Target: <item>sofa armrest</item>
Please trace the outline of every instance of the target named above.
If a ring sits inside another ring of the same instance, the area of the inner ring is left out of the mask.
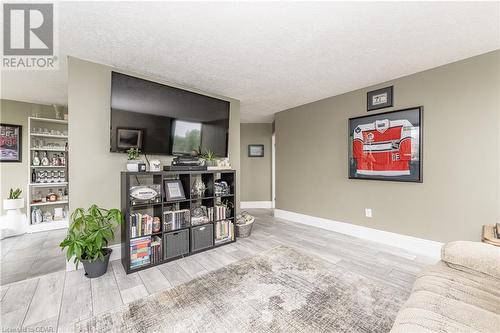
[[[486,243],[466,241],[456,241],[454,242],[449,242],[442,247],[441,254],[441,259],[452,266],[459,269],[462,267],[487,274],[500,279],[500,248]]]

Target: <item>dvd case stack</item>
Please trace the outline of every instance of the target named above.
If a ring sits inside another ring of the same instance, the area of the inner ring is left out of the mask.
[[[136,268],[141,266],[150,264],[151,244],[151,237],[143,237],[134,239],[130,241],[130,268]]]
[[[129,218],[130,230],[130,236],[131,238],[143,236],[152,234],[153,224],[154,217],[148,214],[133,213],[135,214],[130,214]]]
[[[151,254],[150,256],[152,265],[153,264],[158,263],[162,261],[162,245],[161,238],[157,236],[153,236],[151,244]]]
[[[234,238],[234,227],[233,223],[229,220],[225,220],[215,223],[215,243],[219,243],[227,241],[235,239]]]
[[[177,230],[189,226],[190,216],[190,209],[182,209],[184,210],[170,211],[165,211],[163,214],[164,231]]]

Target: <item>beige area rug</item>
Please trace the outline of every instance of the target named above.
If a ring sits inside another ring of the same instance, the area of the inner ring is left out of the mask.
[[[410,294],[398,289],[367,278],[318,258],[303,254],[289,247],[279,246],[263,253],[237,262],[172,289],[157,293],[76,324],[76,331],[83,332],[388,332],[399,309]]]

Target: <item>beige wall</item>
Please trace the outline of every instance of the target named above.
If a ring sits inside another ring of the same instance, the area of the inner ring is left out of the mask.
[[[272,123],[242,123],[240,128],[241,174],[241,201],[271,201],[272,176],[271,172],[272,154],[271,150],[272,132]],[[248,144],[264,144],[264,157],[260,158],[254,157],[252,158],[248,157]]]
[[[120,208],[120,171],[126,171],[126,154],[112,153],[109,150],[111,74],[111,70],[179,87],[178,85],[119,70],[114,68],[70,57],[68,61],[68,99],[69,121],[69,145],[72,151],[69,156],[70,174],[70,211],[78,207],[87,207],[91,204],[95,203],[105,208]],[[215,95],[209,95],[230,101],[230,140],[228,150],[231,163],[237,174],[239,183],[240,156],[239,101]],[[164,156],[150,156],[161,160],[163,165],[170,164],[172,158]],[[239,193],[237,193],[237,207],[239,207]],[[196,92],[203,93],[195,90],[189,89]]]
[[[276,208],[437,241],[464,240],[480,240],[481,224],[499,221],[499,174],[500,52],[496,51],[377,85],[290,109],[276,114],[276,161],[277,189]],[[376,113],[366,111],[366,93],[371,90],[394,84],[395,107],[379,110],[383,112],[416,106],[424,105],[423,138],[423,184],[348,179],[348,118]],[[373,218],[364,218],[364,208],[373,208]]]
[[[21,188],[23,191],[22,197],[27,198],[27,185],[29,180],[28,176],[29,170],[29,154],[28,117],[32,116],[32,111],[36,110],[41,117],[54,117],[52,106],[35,104],[1,99],[0,122],[22,126],[22,162],[4,163],[0,163],[0,169],[1,199],[7,198],[10,188]],[[3,200],[0,200],[0,209],[3,210]],[[26,207],[21,211],[26,212]]]

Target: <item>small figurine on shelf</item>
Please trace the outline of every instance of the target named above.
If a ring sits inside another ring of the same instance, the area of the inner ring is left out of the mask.
[[[53,189],[49,189],[48,193],[46,197],[47,201],[49,202],[53,202],[57,201],[57,195],[51,190]]]

